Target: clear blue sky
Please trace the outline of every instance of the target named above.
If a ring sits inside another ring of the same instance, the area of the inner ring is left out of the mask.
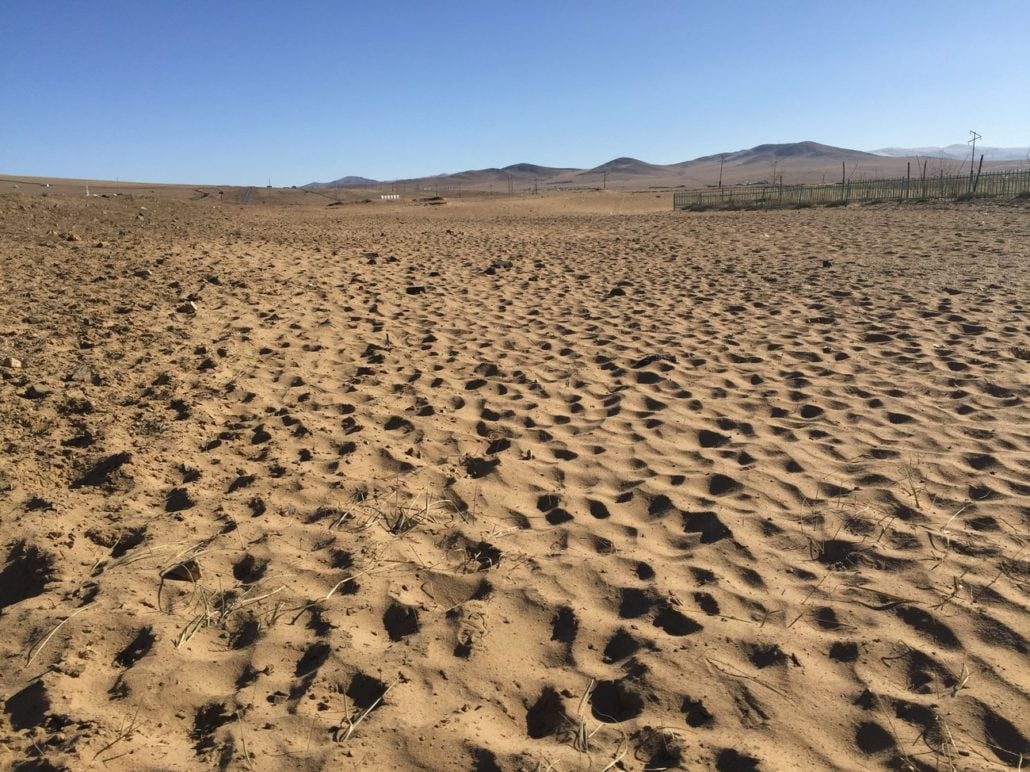
[[[423,0],[292,2],[213,0],[3,0],[0,4],[0,173],[171,182],[291,185],[355,174],[386,180],[521,162],[590,167],[624,154],[663,164],[760,144],[808,139],[858,149],[962,143],[975,128],[991,146],[1030,145],[1030,0],[821,0],[701,1]]]

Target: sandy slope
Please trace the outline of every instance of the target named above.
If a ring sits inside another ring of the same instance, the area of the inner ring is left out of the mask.
[[[0,371],[0,767],[137,769],[606,769],[988,769],[1014,767],[1030,749],[1026,547],[1030,517],[1030,219],[1026,207],[998,205],[696,214],[666,212],[667,198],[600,195],[519,201],[285,209],[152,200],[0,198],[0,355],[21,361]]]

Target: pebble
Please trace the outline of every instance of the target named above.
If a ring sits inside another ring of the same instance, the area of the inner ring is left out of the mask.
[[[13,357],[6,357],[0,362],[0,366],[11,369],[18,369],[22,368],[22,363],[20,360]]]
[[[45,386],[38,386],[31,383],[23,394],[24,397],[34,400],[40,400],[46,398],[52,394],[52,390]]]
[[[72,372],[67,375],[65,380],[70,382],[87,383],[95,383],[99,380],[88,365],[82,364],[75,368]]]

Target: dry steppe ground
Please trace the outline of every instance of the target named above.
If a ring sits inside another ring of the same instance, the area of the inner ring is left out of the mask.
[[[1023,202],[711,213],[672,212],[668,196],[601,193],[517,199],[290,206],[147,194],[84,199],[17,191],[0,198],[0,766],[17,769],[471,769],[958,770],[1019,768],[1030,753],[1028,626],[1030,491],[1030,208]]]

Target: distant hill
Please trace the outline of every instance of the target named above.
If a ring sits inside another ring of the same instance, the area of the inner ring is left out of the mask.
[[[866,152],[826,145],[810,141],[785,144],[763,144],[737,154],[763,160],[769,157],[788,159],[809,159],[864,160],[869,158],[873,155]]]
[[[836,147],[810,141],[804,141],[795,143],[773,144],[762,144],[749,149],[703,157],[677,165],[684,168],[699,163],[718,161],[722,158],[726,164],[767,164],[775,160],[801,160],[816,161],[831,160],[837,163],[844,161],[865,161],[877,158],[874,154],[845,148]]]
[[[647,163],[640,160],[628,157],[619,157],[581,173],[593,175],[602,174],[629,176],[641,176],[668,173],[668,167]]]
[[[717,184],[761,184],[774,178],[786,184],[840,180],[843,172],[850,179],[868,179],[905,174],[916,157],[939,157],[941,152],[963,153],[968,161],[968,149],[961,144],[947,148],[885,149],[874,153],[827,145],[811,140],[791,143],[763,144],[751,148],[710,155],[672,164],[654,164],[630,157],[618,157],[589,169],[546,166],[522,162],[500,168],[492,167],[411,179],[393,180],[390,184],[419,193],[427,191],[451,195],[466,190],[499,193],[535,191],[550,189],[583,189],[605,186],[626,189],[701,187]],[[1005,160],[1024,160],[1026,148],[984,148],[987,163]],[[312,183],[304,188],[356,187],[378,185],[375,180],[350,176],[328,183]],[[949,160],[963,157],[944,155]]]
[[[356,187],[373,186],[379,184],[379,181],[359,176],[346,176],[330,182],[314,182],[301,186],[305,189],[325,189],[345,187]]]
[[[561,174],[565,174],[580,170],[573,168],[547,167],[529,163],[518,163],[503,167],[500,171],[502,172],[539,178],[549,178]]]
[[[971,145],[965,144],[953,144],[945,147],[892,148],[884,148],[872,151],[875,155],[890,157],[927,157],[944,158],[948,160],[970,160]],[[1004,147],[977,146],[976,151],[976,156],[984,155],[985,161],[1027,161],[1027,157],[1030,152],[1030,147]]]

